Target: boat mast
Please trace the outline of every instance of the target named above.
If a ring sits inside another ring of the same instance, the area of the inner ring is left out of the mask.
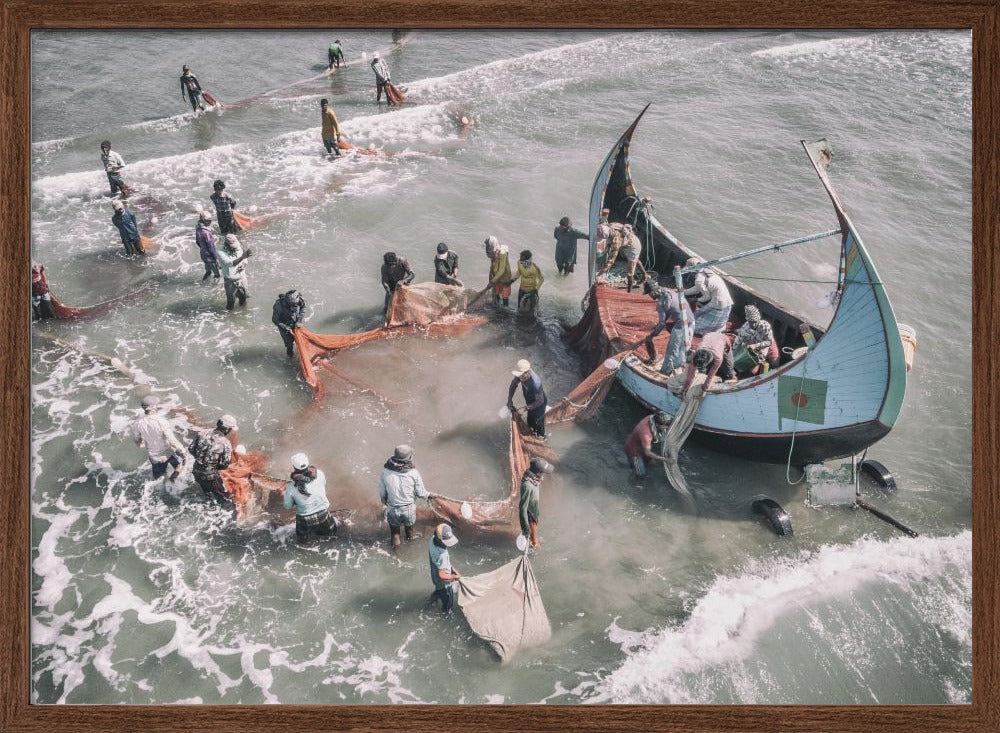
[[[724,263],[768,252],[779,251],[786,247],[809,242],[842,234],[841,228],[829,231],[790,240],[783,242],[765,246],[704,262],[700,262],[694,265],[680,269],[682,274],[697,271]]]

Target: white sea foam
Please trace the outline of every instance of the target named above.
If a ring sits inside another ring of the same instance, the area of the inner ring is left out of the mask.
[[[751,52],[751,57],[761,58],[784,59],[838,55],[846,51],[850,51],[870,42],[870,36],[853,36],[849,37],[829,39],[825,40],[802,42],[772,47]]]

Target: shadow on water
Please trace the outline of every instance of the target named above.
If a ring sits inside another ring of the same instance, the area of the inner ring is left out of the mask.
[[[350,334],[378,328],[383,325],[384,318],[380,307],[340,310],[333,314],[320,319],[315,319],[310,323],[305,325],[311,330],[326,334]]]
[[[203,296],[176,300],[164,305],[164,311],[173,315],[184,317],[203,315],[222,315],[226,313],[224,296],[220,293],[218,298],[214,298],[207,294]]]

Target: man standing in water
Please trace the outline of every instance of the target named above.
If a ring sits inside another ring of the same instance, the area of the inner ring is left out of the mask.
[[[458,540],[454,534],[451,526],[446,523],[441,523],[436,528],[433,536],[430,540],[428,546],[428,553],[431,578],[435,589],[430,599],[430,604],[440,599],[443,614],[448,615],[451,611],[454,604],[455,593],[453,583],[458,580],[461,576],[451,563],[448,549],[457,544]]]
[[[341,154],[339,146],[339,142],[341,137],[341,131],[337,117],[333,110],[329,107],[328,100],[325,98],[320,101],[321,107],[322,129],[321,133],[322,137],[322,141],[328,154],[334,157],[340,157]]]
[[[385,293],[384,312],[387,313],[394,293],[399,284],[409,285],[415,276],[405,257],[399,257],[393,252],[387,252],[383,256],[384,260],[381,270],[381,280]]]
[[[446,243],[440,242],[437,246],[437,252],[434,263],[435,271],[435,282],[440,284],[462,286],[462,281],[457,277],[458,267],[458,257],[457,253],[450,251]]]
[[[184,460],[185,452],[182,444],[176,436],[172,427],[163,416],[157,413],[156,409],[160,401],[158,397],[150,395],[143,398],[141,403],[144,414],[132,422],[130,428],[134,441],[139,448],[145,447],[152,467],[152,478],[157,479],[165,475],[168,466],[172,466],[171,480],[179,477]]]
[[[199,221],[196,227],[196,243],[199,249],[200,257],[205,267],[205,272],[201,282],[203,282],[213,275],[216,280],[220,279],[219,263],[214,233],[212,229],[212,216],[208,210],[200,212]]]
[[[516,389],[520,385],[525,403],[526,421],[529,428],[542,439],[546,439],[545,424],[545,415],[547,404],[547,398],[539,376],[532,370],[530,362],[524,358],[517,362],[516,368],[511,372],[514,378],[510,384],[508,394],[507,406],[511,413],[515,412],[513,400]]]
[[[226,488],[219,472],[229,467],[232,460],[232,446],[227,436],[238,428],[235,418],[227,414],[218,419],[215,429],[198,432],[188,448],[194,459],[192,472],[195,480],[205,493],[223,506],[234,507],[232,499]]]
[[[513,278],[509,260],[509,253],[506,245],[501,245],[496,236],[488,236],[484,242],[486,254],[490,261],[489,285],[493,287],[494,299],[494,304],[498,306],[502,303],[504,307],[508,306]]]
[[[292,289],[278,296],[273,306],[272,317],[272,322],[278,329],[286,348],[286,353],[289,357],[293,356],[294,338],[292,334],[295,328],[303,322],[304,318],[306,305],[304,299],[297,290]]]
[[[111,151],[111,143],[105,139],[100,145],[102,153],[101,159],[108,178],[112,197],[119,193],[123,197],[127,197],[129,192],[129,188],[124,182],[119,171],[126,165],[123,159],[117,152]]]
[[[577,258],[577,240],[588,240],[590,235],[572,227],[572,221],[567,217],[563,217],[555,229],[553,235],[556,241],[555,254],[555,259],[559,273],[565,275],[573,273]]]
[[[386,519],[389,525],[391,548],[393,552],[397,551],[401,543],[400,532],[403,528],[407,542],[413,539],[413,526],[416,520],[416,499],[434,497],[425,488],[420,474],[413,465],[413,449],[408,445],[403,444],[395,447],[393,456],[386,461],[380,476],[378,489],[381,502],[386,508]]]
[[[45,274],[45,269],[43,265],[37,263],[32,266],[31,273],[32,303],[34,314],[36,319],[41,320],[55,318],[56,316],[52,302],[52,298]]]
[[[336,534],[339,522],[329,513],[330,502],[326,494],[326,481],[324,472],[310,464],[307,455],[303,453],[297,453],[291,457],[292,472],[290,476],[291,480],[285,485],[283,505],[287,509],[296,508],[296,535],[299,542],[306,542],[311,534],[325,536]]]
[[[237,298],[241,306],[245,306],[248,295],[246,285],[245,266],[244,261],[252,255],[252,251],[249,247],[244,252],[235,234],[226,234],[223,249],[218,254],[226,297],[226,310],[233,310]]]
[[[126,252],[128,256],[145,254],[142,246],[136,218],[131,212],[126,209],[123,201],[116,199],[112,201],[112,206],[115,212],[112,218],[112,223],[118,230]]]
[[[339,68],[341,63],[345,57],[339,40],[335,40],[328,48],[328,62],[329,60],[328,70],[330,69]]]
[[[237,234],[243,231],[235,217],[236,203],[230,194],[225,191],[226,185],[224,181],[220,179],[213,183],[214,192],[210,197],[216,209],[219,227],[221,234]]]
[[[204,110],[204,105],[202,101],[202,90],[199,82],[196,76],[191,73],[188,65],[182,66],[182,74],[180,78],[180,83],[183,101],[185,93],[188,95],[193,111]]]
[[[624,447],[626,455],[635,475],[642,478],[647,475],[646,461],[651,460],[666,463],[666,458],[653,452],[652,447],[653,443],[661,443],[670,421],[669,415],[662,411],[658,411],[653,415],[643,417],[635,426],[627,438]]]
[[[539,300],[539,289],[544,282],[544,278],[539,267],[533,261],[533,256],[531,250],[525,250],[520,253],[516,276],[515,274],[512,280],[520,280],[517,309],[519,314],[528,315],[533,315],[537,308]]]
[[[383,92],[386,93],[387,104],[391,106],[393,102],[385,87],[391,81],[389,69],[377,51],[373,53],[373,58],[370,65],[375,75],[376,81],[376,93],[377,91],[376,104],[380,103]]]
[[[530,461],[529,467],[522,476],[520,485],[519,514],[520,525],[522,534],[529,540],[532,547],[538,547],[540,543],[537,537],[537,526],[540,518],[539,495],[540,484],[545,473],[552,473],[553,469],[550,463],[540,458],[535,458]]]

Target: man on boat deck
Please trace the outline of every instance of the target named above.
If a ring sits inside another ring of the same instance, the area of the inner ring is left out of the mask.
[[[339,523],[329,512],[330,503],[326,493],[326,484],[325,473],[309,463],[308,455],[298,452],[291,457],[291,468],[290,481],[285,485],[283,505],[285,509],[295,508],[296,513],[295,524],[298,542],[306,542],[311,534],[323,536],[336,535]]]
[[[105,139],[100,145],[102,153],[101,159],[108,178],[112,196],[119,194],[123,197],[127,197],[129,193],[129,188],[122,179],[120,171],[126,165],[123,159],[117,152],[111,151],[111,143]]]
[[[428,544],[428,554],[431,578],[435,589],[430,599],[430,603],[440,599],[443,614],[447,615],[451,612],[454,602],[455,591],[453,583],[460,578],[460,574],[451,564],[448,548],[452,547],[458,543],[458,539],[454,534],[451,526],[445,523],[441,523],[436,527],[435,531]]]
[[[342,135],[338,120],[335,113],[328,105],[328,100],[325,98],[320,101],[321,106],[322,128],[321,134],[323,143],[328,154],[338,158],[341,154],[339,144]]]
[[[650,363],[655,363],[657,355],[653,339],[662,332],[668,322],[672,324],[669,343],[660,370],[664,374],[671,374],[684,363],[687,353],[691,346],[693,333],[693,314],[686,299],[676,290],[647,281],[644,285],[644,292],[656,301],[657,312],[659,316],[658,323],[644,340]]]
[[[222,416],[217,422],[215,429],[198,432],[188,448],[194,459],[192,471],[194,478],[205,494],[224,506],[234,508],[235,506],[219,472],[229,467],[232,460],[232,446],[227,436],[238,428],[235,418],[228,414]]]
[[[174,467],[169,479],[176,479],[180,475],[185,456],[184,447],[175,434],[173,428],[162,415],[158,414],[156,408],[160,401],[155,395],[148,395],[142,399],[141,403],[144,414],[133,421],[130,428],[134,441],[139,448],[145,447],[152,469],[152,477],[156,479],[165,476],[168,465]]]
[[[507,406],[511,413],[515,412],[513,400],[516,389],[520,385],[525,403],[526,423],[533,432],[542,439],[546,439],[545,424],[545,416],[547,405],[547,398],[540,378],[531,368],[530,362],[524,358],[517,362],[516,368],[511,372],[514,378],[510,384],[508,394]]]
[[[538,265],[533,263],[533,256],[531,250],[524,250],[520,254],[516,275],[512,278],[512,282],[520,279],[518,294],[518,313],[525,315],[533,314],[537,307],[539,298],[538,293],[541,286],[545,281]]]
[[[694,314],[695,319],[694,334],[698,337],[710,332],[724,330],[731,312],[733,300],[724,279],[712,268],[706,268],[695,273],[694,285],[684,291],[685,296],[696,296],[698,307]],[[704,260],[693,256],[685,262],[687,267],[691,267]]]
[[[634,282],[634,278],[637,267],[642,267],[639,258],[641,250],[641,243],[631,225],[617,222],[608,224],[606,238],[608,245],[607,259],[598,275],[604,275],[615,265],[619,252],[626,258],[626,269],[627,291],[631,292]]]
[[[538,547],[540,543],[537,537],[537,526],[540,519],[539,493],[543,475],[553,471],[552,465],[540,458],[535,458],[530,461],[529,467],[522,476],[520,484],[519,507],[519,517],[521,532],[530,541],[531,547]]]
[[[52,303],[52,298],[45,274],[45,269],[43,265],[37,263],[32,266],[31,273],[32,303],[34,314],[36,319],[41,320],[57,317]]]
[[[202,279],[203,282],[213,275],[217,281],[221,277],[219,266],[218,252],[216,246],[214,233],[212,229],[212,214],[206,210],[200,213],[198,223],[196,227],[196,243],[199,249],[200,257],[205,267],[205,272]]]
[[[388,313],[393,294],[399,284],[408,285],[413,281],[415,274],[411,269],[406,258],[397,256],[394,252],[386,252],[383,257],[384,261],[381,270],[381,282],[385,291],[384,313]]]
[[[339,68],[342,61],[344,61],[344,53],[339,40],[335,40],[328,48],[328,60],[329,62],[328,69]]]
[[[127,255],[145,254],[141,241],[136,219],[133,213],[127,210],[123,201],[116,199],[112,201],[112,206],[115,212],[112,218],[112,223],[118,230]]]
[[[182,74],[180,78],[181,93],[183,101],[185,93],[188,95],[193,111],[204,110],[204,105],[202,101],[202,90],[199,82],[196,76],[191,73],[188,65],[182,66]]]
[[[462,281],[457,277],[458,267],[458,257],[457,253],[450,251],[446,243],[440,242],[437,246],[437,253],[434,260],[435,274],[435,282],[441,284],[459,286],[463,285]]]
[[[733,344],[733,354],[745,354],[751,364],[750,372],[756,374],[762,367],[764,372],[769,369],[768,356],[772,346],[773,336],[773,331],[770,323],[763,319],[758,308],[752,305],[747,305],[744,310],[746,321],[737,331]]]
[[[408,445],[403,444],[395,447],[393,456],[387,460],[380,475],[378,490],[381,502],[386,508],[386,519],[390,529],[391,551],[396,552],[401,543],[400,532],[402,527],[407,541],[414,539],[413,526],[416,520],[416,498],[432,498],[436,495],[427,492],[420,474],[413,464],[413,449]]]
[[[706,392],[710,389],[718,374],[725,382],[736,382],[736,374],[733,364],[733,350],[726,335],[722,332],[711,332],[703,337],[689,364],[682,395],[686,395],[689,388],[693,382],[697,370],[708,374],[702,389]]]
[[[236,202],[230,194],[225,191],[226,185],[224,181],[220,179],[213,183],[214,192],[210,197],[216,209],[219,228],[222,234],[237,234],[243,231],[235,216]]]
[[[304,320],[306,305],[304,299],[297,290],[292,289],[278,296],[273,306],[272,313],[272,322],[278,329],[286,349],[287,356],[291,357],[293,353],[294,339],[293,332]]]
[[[376,81],[376,91],[377,95],[376,100],[377,104],[380,103],[383,92],[386,93],[387,104],[391,106],[394,104],[390,96],[386,90],[386,85],[391,82],[389,70],[384,60],[380,58],[379,52],[373,52],[373,58],[370,65],[375,75]]]
[[[509,300],[513,279],[510,266],[508,249],[506,245],[501,245],[496,236],[488,236],[484,242],[486,254],[490,261],[489,286],[493,287],[495,305],[509,306]]]
[[[563,217],[554,231],[553,235],[556,240],[555,258],[559,274],[566,275],[572,273],[577,260],[577,240],[589,239],[589,234],[584,233],[577,229],[573,228],[571,220],[567,217]]]
[[[664,411],[658,411],[654,414],[643,417],[635,426],[625,441],[624,450],[635,475],[642,478],[647,475],[646,461],[651,460],[666,463],[668,459],[652,451],[652,444],[661,443],[666,433],[670,420],[669,416]]]
[[[236,234],[226,234],[224,241],[224,245],[218,256],[226,298],[226,310],[233,310],[237,299],[241,306],[245,306],[248,297],[246,277],[245,273],[246,267],[245,260],[253,255],[252,251],[249,247],[244,251],[241,246]]]

